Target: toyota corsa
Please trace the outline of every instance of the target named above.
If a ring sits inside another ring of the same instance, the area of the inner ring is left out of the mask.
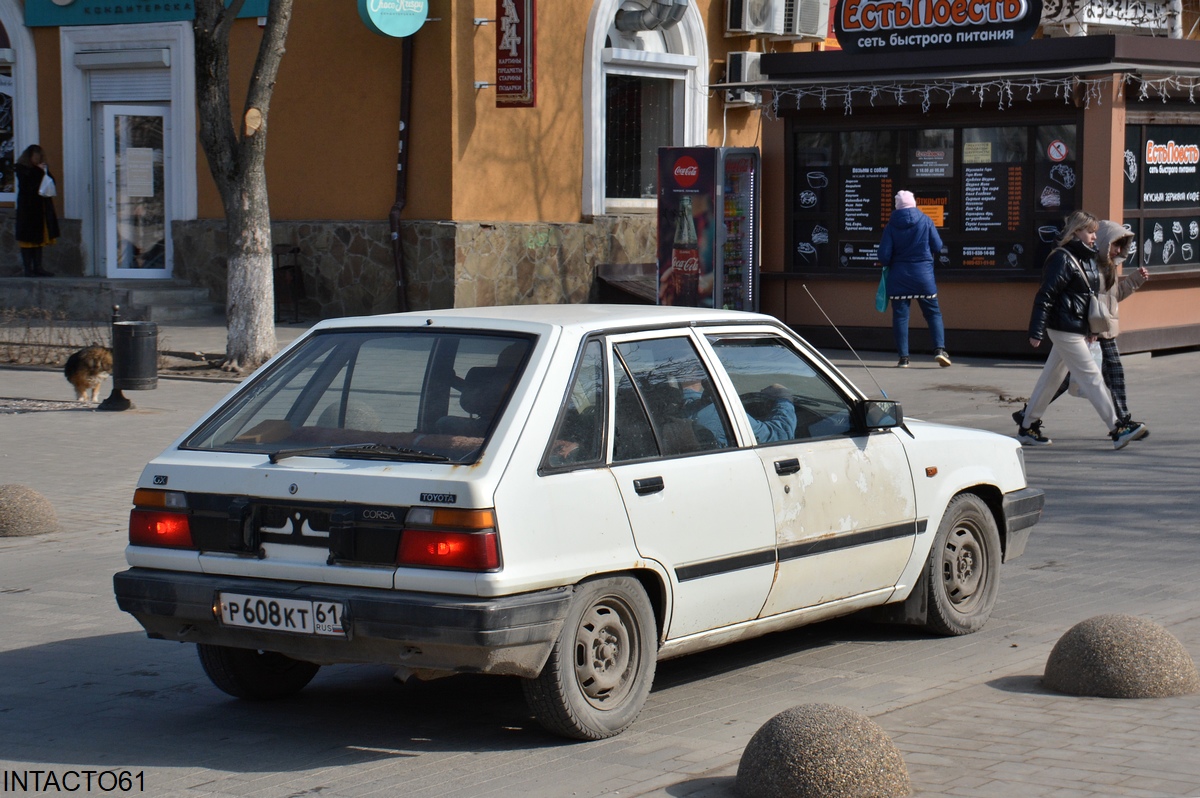
[[[982,628],[996,601],[1001,563],[1020,555],[1043,507],[1043,493],[1027,485],[1020,445],[1006,436],[904,418],[897,402],[868,398],[810,345],[769,316],[681,308],[579,305],[464,309],[321,322],[265,366],[145,468],[129,516],[128,569],[114,576],[116,598],[155,638],[194,643],[207,676],[224,692],[246,699],[278,698],[301,690],[323,664],[353,662],[387,663],[406,679],[473,673],[519,675],[532,712],[547,729],[570,738],[599,739],[618,734],[634,721],[650,692],[657,661],[869,608],[948,636]]]

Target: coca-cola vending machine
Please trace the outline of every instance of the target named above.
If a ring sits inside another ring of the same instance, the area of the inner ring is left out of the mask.
[[[760,155],[756,148],[664,147],[658,150],[658,304],[748,310],[758,310]]]

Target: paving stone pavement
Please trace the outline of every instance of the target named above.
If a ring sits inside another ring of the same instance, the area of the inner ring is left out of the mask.
[[[72,395],[58,372],[0,368],[0,398],[40,402],[52,408],[0,414],[0,484],[25,483],[51,499],[62,524],[59,533],[0,542],[0,772],[16,774],[125,770],[142,776],[141,793],[158,796],[414,796],[422,798],[608,796],[731,798],[740,752],[763,721],[793,705],[812,702],[838,703],[870,715],[901,748],[918,796],[1200,796],[1200,696],[1139,700],[1076,698],[1049,693],[1038,681],[1057,638],[1080,619],[1124,611],[1164,624],[1196,656],[1200,649],[1200,490],[1200,429],[1193,420],[1200,352],[1126,359],[1131,409],[1154,430],[1150,437],[1115,453],[1089,404],[1066,396],[1052,406],[1044,422],[1055,445],[1026,452],[1030,483],[1047,490],[1047,509],[1023,557],[1003,567],[999,602],[985,630],[962,638],[938,638],[855,619],[834,621],[661,663],[654,690],[637,724],[616,739],[570,744],[542,732],[528,715],[516,679],[464,677],[400,686],[385,667],[361,665],[325,668],[301,695],[277,703],[233,701],[208,684],[190,646],[149,640],[111,598],[111,575],[124,567],[125,524],[133,487],[144,463],[178,437],[233,385],[161,378],[155,391],[127,392],[137,409],[116,414],[56,405]],[[1033,387],[1039,363],[960,358],[947,370],[918,355],[909,370],[894,369],[892,355],[864,354],[875,380],[913,416],[1014,433],[1009,415]],[[178,349],[219,352],[222,331],[171,332]],[[864,389],[875,393],[872,380],[852,358],[836,352],[834,359]]]

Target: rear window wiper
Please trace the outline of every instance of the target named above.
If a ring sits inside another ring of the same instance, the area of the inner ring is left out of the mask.
[[[341,456],[358,459],[393,460],[402,460],[422,462],[450,462],[450,458],[439,454],[381,443],[361,443],[357,444],[315,446],[280,450],[269,455],[270,463],[277,463],[283,459],[299,456],[318,455]]]

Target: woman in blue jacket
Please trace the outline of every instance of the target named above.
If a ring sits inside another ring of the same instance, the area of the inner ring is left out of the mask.
[[[894,337],[899,356],[898,367],[909,367],[908,327],[911,300],[916,299],[927,323],[933,342],[935,359],[941,367],[951,366],[951,361],[945,349],[943,320],[937,298],[937,289],[934,277],[934,262],[943,245],[932,220],[916,207],[915,198],[910,191],[902,190],[896,193],[895,208],[883,233],[878,253],[880,262],[888,269],[886,289],[892,308]]]

